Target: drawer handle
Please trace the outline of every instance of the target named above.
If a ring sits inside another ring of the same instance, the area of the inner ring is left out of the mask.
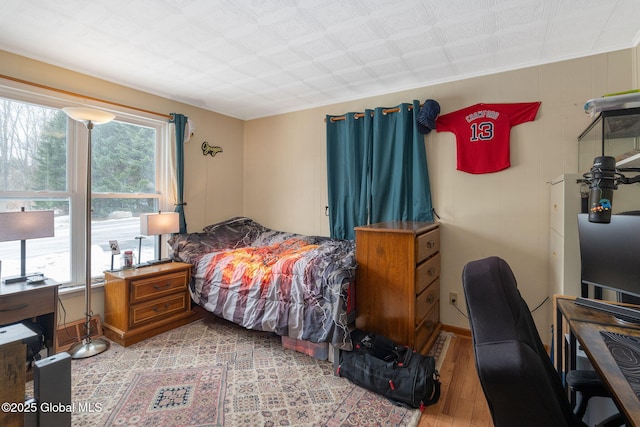
[[[435,299],[434,295],[430,294],[432,295],[427,296],[427,299],[426,300],[428,304],[432,304],[435,300]]]
[[[430,276],[434,276],[436,273],[436,268],[434,267],[430,267],[427,272],[427,275]]]
[[[427,248],[431,249],[436,247],[436,245],[435,241],[431,240],[432,241],[428,241],[426,247],[427,245]]]
[[[424,325],[427,330],[430,331],[435,328],[435,322],[428,320]]]
[[[171,283],[169,282],[164,285],[160,286],[161,285],[154,284],[154,286],[153,286],[155,290],[159,290],[169,288],[171,285]]]
[[[7,312],[20,310],[28,307],[30,305],[27,303],[22,303],[24,304],[20,304],[3,309],[0,309],[0,312]]]
[[[161,309],[160,309],[156,306],[155,306],[151,309],[155,312],[165,311],[169,309],[170,305],[169,303],[165,303],[164,307]]]

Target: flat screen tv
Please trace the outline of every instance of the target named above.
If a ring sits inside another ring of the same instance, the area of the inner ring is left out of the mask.
[[[581,261],[581,279],[583,283],[609,289],[632,296],[640,297],[640,216],[619,214],[611,216],[611,223],[589,223],[587,214],[578,214],[578,226]]]

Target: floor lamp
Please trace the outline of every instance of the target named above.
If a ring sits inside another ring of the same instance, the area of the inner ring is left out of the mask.
[[[114,119],[114,115],[108,112],[91,108],[83,107],[66,107],[62,109],[71,119],[85,123],[88,132],[86,177],[85,218],[85,311],[86,320],[85,329],[86,334],[81,341],[73,345],[68,351],[72,359],[78,359],[90,357],[101,353],[109,348],[109,342],[102,338],[91,338],[91,318],[93,314],[91,307],[91,220],[92,213],[91,204],[91,195],[92,191],[91,178],[91,142],[92,130],[95,124],[101,124],[106,123]]]

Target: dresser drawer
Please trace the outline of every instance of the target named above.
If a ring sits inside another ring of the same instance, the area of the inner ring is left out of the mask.
[[[179,290],[186,290],[187,286],[187,279],[188,273],[183,271],[178,273],[168,274],[156,277],[151,277],[146,279],[132,280],[130,290],[130,301],[132,304],[140,301],[148,300],[150,298],[155,298],[172,293]]]
[[[50,313],[57,303],[54,298],[55,292],[55,288],[49,287],[44,289],[2,296],[0,299],[0,325],[4,325],[17,322],[29,318]]]
[[[416,241],[416,256],[417,264],[421,262],[434,254],[439,251],[440,245],[439,227],[433,230],[423,234],[417,236]]]
[[[439,323],[439,304],[435,304],[427,315],[423,323],[422,323],[416,327],[415,334],[416,338],[415,342],[416,342],[415,348],[419,351],[421,351],[426,343],[438,327]]]
[[[175,295],[166,297],[156,300],[138,304],[130,307],[130,327],[135,327],[153,320],[164,318],[178,313],[185,312],[188,308],[188,302],[185,293]]]
[[[419,325],[433,306],[438,305],[439,301],[440,287],[440,280],[436,279],[430,286],[426,288],[423,292],[416,296],[415,315],[415,325]]]
[[[440,255],[438,252],[436,255],[430,258],[426,261],[419,265],[416,270],[416,280],[415,291],[416,295],[419,294],[440,275]]]

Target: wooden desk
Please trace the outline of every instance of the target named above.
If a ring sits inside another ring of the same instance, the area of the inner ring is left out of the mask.
[[[55,354],[56,344],[57,311],[58,297],[58,283],[48,278],[43,284],[29,284],[23,282],[8,284],[0,283],[0,326],[16,323],[26,320],[35,320],[43,329],[48,356]]]
[[[640,425],[640,400],[631,387],[610,352],[600,334],[601,331],[613,332],[625,335],[640,337],[640,325],[621,324],[612,315],[586,307],[576,305],[573,298],[554,297],[556,309],[556,343],[555,365],[557,370],[562,373],[565,369],[570,370],[575,369],[576,341],[577,340],[603,382],[607,387],[620,411],[622,411],[633,426]],[[567,353],[563,330],[564,321],[568,325],[570,333],[569,348]]]

